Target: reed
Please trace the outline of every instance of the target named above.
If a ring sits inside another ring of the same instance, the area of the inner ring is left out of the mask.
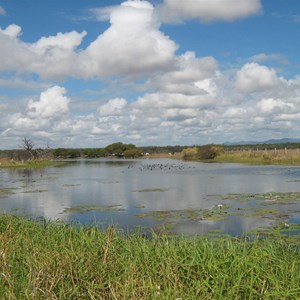
[[[282,241],[268,239],[248,241],[244,239],[235,239],[227,237],[214,239],[181,236],[173,237],[153,234],[152,238],[146,238],[138,233],[126,234],[112,227],[101,231],[95,227],[71,226],[61,222],[35,221],[11,215],[0,215],[0,293],[4,299],[298,299],[300,295],[300,256],[299,249]]]

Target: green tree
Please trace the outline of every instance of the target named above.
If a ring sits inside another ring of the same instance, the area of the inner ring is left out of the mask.
[[[143,151],[141,149],[137,148],[131,148],[133,149],[128,149],[124,151],[124,157],[127,158],[137,158],[142,156],[143,155]]]
[[[107,155],[124,156],[124,152],[127,150],[133,149],[137,147],[136,146],[132,144],[124,144],[120,142],[115,143],[111,144],[106,147],[105,146],[105,151]]]

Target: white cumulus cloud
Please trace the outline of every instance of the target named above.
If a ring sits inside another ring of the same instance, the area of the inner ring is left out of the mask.
[[[20,38],[22,30],[20,26],[12,24],[5,29],[0,29],[0,57],[5,58],[0,61],[0,70],[15,71],[25,73],[34,73],[45,79],[63,79],[69,76],[82,79],[99,78],[108,78],[112,76],[122,76],[129,77],[153,73],[171,68],[174,62],[176,51],[178,47],[176,43],[159,30],[160,24],[157,20],[152,4],[146,1],[134,0],[136,1],[127,1],[118,6],[112,7],[109,12],[110,27],[102,33],[84,49],[78,51],[83,39],[87,35],[87,31],[79,32],[74,31],[63,33],[58,33],[54,36],[42,37],[34,43],[24,43]]]
[[[22,31],[22,28],[19,26],[15,24],[12,24],[7,27],[7,28],[3,30],[0,27],[0,33],[1,33],[9,37],[14,38],[15,38],[21,35]]]
[[[88,77],[106,77],[115,75],[119,75],[127,76],[152,72],[165,69],[169,67],[173,60],[177,46],[173,41],[159,30],[160,25],[157,21],[154,14],[154,8],[148,1],[128,1],[111,9],[110,14],[110,20],[111,26],[93,42],[81,54],[78,62],[79,64],[78,72]]]
[[[99,107],[98,111],[101,116],[108,116],[117,115],[121,115],[123,110],[127,104],[127,102],[125,99],[121,98],[116,98],[110,100],[106,103]]]
[[[203,94],[203,91],[198,83],[203,80],[211,77],[215,76],[218,69],[218,64],[216,60],[212,57],[207,57],[197,58],[194,52],[189,51],[178,57],[177,56],[174,64],[173,69],[167,72],[158,75],[148,81],[148,85],[157,90],[161,92],[175,93],[179,93],[189,95]]]
[[[165,22],[180,22],[185,20],[196,19],[202,22],[209,22],[222,20],[229,21],[250,16],[261,12],[262,9],[261,0],[183,0],[166,0],[157,8],[160,18]]]
[[[54,86],[49,88],[44,92],[41,93],[39,101],[30,101],[28,105],[29,115],[35,117],[47,118],[54,117],[58,115],[62,115],[67,113],[69,108],[70,99],[65,96],[66,90],[62,87]]]
[[[81,44],[83,38],[86,36],[87,32],[85,31],[79,33],[75,31],[71,31],[73,32],[64,33],[66,34],[60,32],[55,36],[43,37],[34,44],[32,46],[35,51],[39,51],[44,52],[52,48],[56,48],[56,47],[68,50],[72,50],[74,49]]]
[[[29,100],[25,111],[12,114],[7,116],[8,129],[10,133],[15,136],[23,136],[29,133],[32,135],[42,137],[50,137],[56,134],[56,129],[61,127],[60,134],[66,134],[67,126],[60,125],[65,122],[64,119],[69,110],[70,99],[65,96],[66,90],[62,87],[58,86],[54,86],[41,93],[37,101]]]
[[[250,93],[270,89],[274,87],[279,83],[279,79],[274,69],[269,68],[265,66],[254,63],[249,63],[245,65],[237,72],[236,85],[237,90],[244,93]]]
[[[264,114],[277,114],[284,113],[293,112],[293,111],[295,107],[292,103],[285,102],[280,99],[267,98],[264,98],[257,103],[258,110]]]

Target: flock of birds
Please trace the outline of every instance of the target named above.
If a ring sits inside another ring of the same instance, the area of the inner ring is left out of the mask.
[[[141,171],[178,171],[191,169],[196,167],[189,165],[185,164],[171,163],[152,163],[152,164],[130,165],[129,164],[128,169],[137,168]]]

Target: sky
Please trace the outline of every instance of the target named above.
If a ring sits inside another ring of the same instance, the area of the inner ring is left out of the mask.
[[[19,147],[24,137],[30,138],[36,147],[63,147],[76,148],[103,147],[114,142],[132,143],[138,146],[190,145],[289,138],[300,138],[300,0],[130,0],[126,1],[112,0],[63,0],[0,0],[0,149],[14,149]]]

